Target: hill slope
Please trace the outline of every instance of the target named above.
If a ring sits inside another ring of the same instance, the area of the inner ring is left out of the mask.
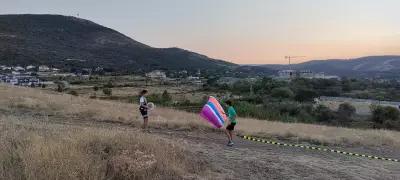
[[[291,68],[300,70],[303,69],[311,70],[317,72],[324,72],[330,74],[346,76],[350,75],[359,76],[385,76],[394,75],[399,72],[400,68],[400,56],[370,56],[356,59],[348,60],[332,59],[334,60],[318,60],[297,64],[293,64]],[[276,70],[287,69],[289,68],[288,65],[263,65],[263,67],[268,67]]]
[[[122,70],[136,71],[140,69],[144,70],[165,68],[168,69],[185,69],[189,70],[206,69],[212,69],[234,65],[224,61],[212,59],[202,55],[178,48],[154,48],[136,41],[114,30],[102,26],[90,21],[73,17],[57,15],[0,15],[0,56],[1,64],[19,65],[40,64],[46,64],[58,67],[82,66],[83,67],[96,67],[100,66]]]
[[[398,162],[385,161],[353,156],[346,156],[335,153],[284,146],[273,145],[244,140],[235,137],[235,147],[226,147],[227,140],[222,131],[213,129],[196,114],[189,113],[162,108],[155,109],[151,115],[151,133],[143,133],[139,128],[142,122],[137,110],[137,105],[118,102],[104,101],[66,95],[35,89],[0,85],[0,127],[3,133],[0,139],[0,179],[235,179],[338,179],[342,180],[363,179],[399,179],[400,173]],[[399,132],[383,130],[369,130],[353,129],[306,124],[287,123],[240,118],[236,131],[247,135],[258,134],[272,140],[279,138],[286,143],[295,143],[299,141],[307,145],[314,142],[325,148],[339,149],[344,152],[356,152],[399,159]]]

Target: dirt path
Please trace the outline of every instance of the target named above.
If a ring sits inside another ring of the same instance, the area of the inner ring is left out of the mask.
[[[232,148],[225,146],[226,140],[224,136],[218,133],[184,132],[161,130],[155,130],[151,133],[156,133],[163,137],[179,141],[200,157],[205,157],[212,165],[212,169],[218,173],[217,179],[361,179],[400,179],[400,163],[368,159],[342,155],[338,154],[301,149],[264,144],[248,141],[237,138],[235,146]]]
[[[337,179],[345,180],[347,179],[366,180],[370,179],[389,180],[395,180],[400,179],[400,162],[393,162],[378,160],[372,160],[365,158],[348,156],[332,153],[289,147],[282,147],[274,145],[264,144],[236,138],[234,147],[226,147],[227,140],[222,132],[183,131],[167,129],[152,129],[150,134],[162,137],[180,143],[185,148],[210,164],[214,179],[231,179],[235,180],[252,179]],[[116,128],[128,131],[141,131],[130,125],[113,122],[101,122],[60,119],[54,117],[49,121],[52,123],[82,126],[93,126],[105,128]],[[349,152],[367,152],[374,155],[383,156],[392,155],[389,157],[400,158],[400,151],[390,151],[387,155],[387,150],[381,152],[375,149],[355,147],[348,149],[340,149]]]

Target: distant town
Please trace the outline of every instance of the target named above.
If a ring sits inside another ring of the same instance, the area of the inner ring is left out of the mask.
[[[17,86],[36,87],[45,86],[55,83],[47,79],[52,78],[61,78],[75,77],[85,79],[90,78],[91,75],[104,71],[102,67],[98,67],[94,69],[84,68],[70,72],[64,72],[58,68],[50,67],[46,65],[41,65],[37,66],[33,65],[29,65],[25,67],[21,66],[12,66],[0,65],[0,83],[5,83]],[[195,73],[190,74],[184,70],[173,73],[161,70],[154,70],[141,75],[150,80],[157,80],[165,82],[176,82],[178,81],[191,84],[202,85],[207,81],[207,78],[202,76],[200,69]],[[326,75],[322,72],[316,73],[309,70],[281,70],[271,77],[278,80],[290,80],[296,78],[319,79],[331,79],[340,80],[340,76],[330,75]],[[221,76],[217,79],[218,84],[232,84],[244,78],[234,77],[227,75],[229,76]],[[245,78],[250,81],[254,80],[254,78]]]

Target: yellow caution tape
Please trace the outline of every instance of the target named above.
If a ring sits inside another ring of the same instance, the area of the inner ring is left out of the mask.
[[[371,159],[385,160],[386,161],[399,162],[399,160],[397,159],[390,158],[386,158],[375,156],[361,154],[355,153],[346,152],[333,149],[320,148],[320,147],[307,146],[299,144],[289,144],[276,142],[272,141],[268,141],[263,139],[249,136],[238,136],[240,137],[246,140],[247,140],[264,143],[268,144],[272,144],[280,146],[285,146],[302,148],[307,149],[316,150],[320,151],[331,152],[339,154],[347,155],[351,156],[364,157]]]

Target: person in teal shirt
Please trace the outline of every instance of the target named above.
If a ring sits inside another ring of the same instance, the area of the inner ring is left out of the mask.
[[[237,114],[233,106],[233,104],[231,100],[229,100],[225,102],[228,106],[228,111],[227,109],[228,114],[228,118],[230,122],[228,126],[226,128],[226,132],[225,130],[227,137],[228,135],[229,143],[228,141],[228,146],[232,146],[234,145],[233,140],[233,134],[234,128],[237,123],[236,116],[237,118]]]

